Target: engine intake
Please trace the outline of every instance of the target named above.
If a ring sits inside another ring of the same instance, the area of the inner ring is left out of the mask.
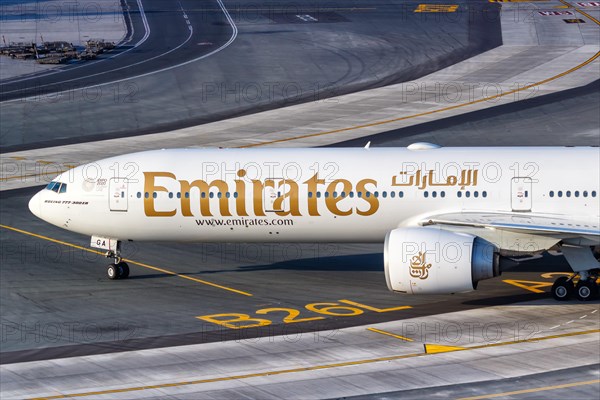
[[[473,235],[448,231],[435,227],[416,227],[412,228],[401,228],[393,230],[387,234],[384,247],[384,262],[386,282],[390,291],[412,294],[445,294],[470,291],[476,289],[479,281],[492,278],[500,275],[500,261],[497,247],[491,243],[479,237]]]

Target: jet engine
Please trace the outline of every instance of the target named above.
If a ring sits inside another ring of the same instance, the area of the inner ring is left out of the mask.
[[[393,230],[387,234],[384,247],[384,262],[386,282],[390,291],[412,294],[445,294],[470,291],[477,288],[477,283],[481,280],[492,278],[500,275],[500,259],[497,246],[479,237],[469,234],[452,232],[435,227],[416,227],[412,228],[400,228]]]

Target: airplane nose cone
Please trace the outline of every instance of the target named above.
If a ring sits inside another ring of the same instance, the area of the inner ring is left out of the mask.
[[[28,204],[28,206],[30,210],[36,217],[41,218],[41,197],[40,193],[36,193],[30,200]]]

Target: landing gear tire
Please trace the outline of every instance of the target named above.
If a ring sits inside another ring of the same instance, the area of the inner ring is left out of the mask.
[[[123,269],[119,268],[116,264],[109,264],[107,268],[107,275],[110,280],[114,280],[119,279],[121,270]]]
[[[560,301],[565,301],[569,299],[573,293],[574,287],[572,281],[567,277],[559,277],[554,283],[552,287],[552,294],[555,300]]]
[[[124,262],[120,262],[115,264],[110,264],[107,268],[107,275],[110,280],[122,279],[126,279],[129,275],[130,271],[128,265]]]
[[[121,262],[117,265],[121,268],[122,272],[120,277],[118,278],[120,279],[124,279],[128,278],[130,271],[130,270],[127,263],[123,262]]]
[[[582,301],[589,301],[594,299],[598,297],[598,286],[595,281],[596,280],[590,279],[580,280],[577,284],[575,288],[575,293],[577,298]]]

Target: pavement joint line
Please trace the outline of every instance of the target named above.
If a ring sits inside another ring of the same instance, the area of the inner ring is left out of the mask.
[[[374,328],[367,328],[367,330],[373,332],[399,339],[409,342],[413,342],[414,340],[407,337],[406,337],[382,330],[381,330]]]
[[[568,383],[564,384],[556,385],[534,388],[519,390],[507,392],[490,394],[478,396],[468,397],[457,399],[460,400],[477,400],[494,398],[499,397],[503,397],[524,394],[533,393],[552,390],[562,389],[586,385],[596,384],[600,383],[600,379],[593,379],[595,380],[581,381]]]
[[[580,64],[558,74],[537,82],[505,92],[471,101],[424,112],[370,123],[352,126],[338,129],[307,134],[297,136],[238,146],[236,148],[248,148],[257,147],[316,137],[366,128],[387,124],[448,111],[496,99],[527,90],[537,86],[540,86],[565,76],[580,69],[593,62],[600,57],[600,51],[597,51],[592,57]],[[574,7],[563,0],[558,0],[562,3],[576,10],[596,24],[600,26],[600,21],[583,11]]]
[[[114,394],[121,393],[138,392],[146,390],[150,390],[195,385],[209,383],[230,381],[260,377],[264,377],[294,373],[322,370],[335,368],[370,364],[378,362],[393,361],[412,358],[435,355],[441,353],[431,354],[423,352],[366,359],[310,366],[268,371],[238,375],[193,380],[123,388],[98,391],[54,395],[43,397],[30,398],[29,400],[50,400]],[[459,351],[463,351],[523,343],[528,343],[546,340],[599,333],[600,329],[572,332],[542,337],[526,339],[467,347]]]
[[[163,273],[192,281],[216,288],[250,297],[254,296],[250,293],[204,280],[196,278],[183,274],[157,267],[147,264],[129,259],[122,259],[131,264]],[[52,238],[17,228],[1,224],[0,223],[0,228],[2,228],[15,232],[40,239],[81,250],[100,255],[104,255],[104,253],[96,250],[91,249],[71,243]]]

